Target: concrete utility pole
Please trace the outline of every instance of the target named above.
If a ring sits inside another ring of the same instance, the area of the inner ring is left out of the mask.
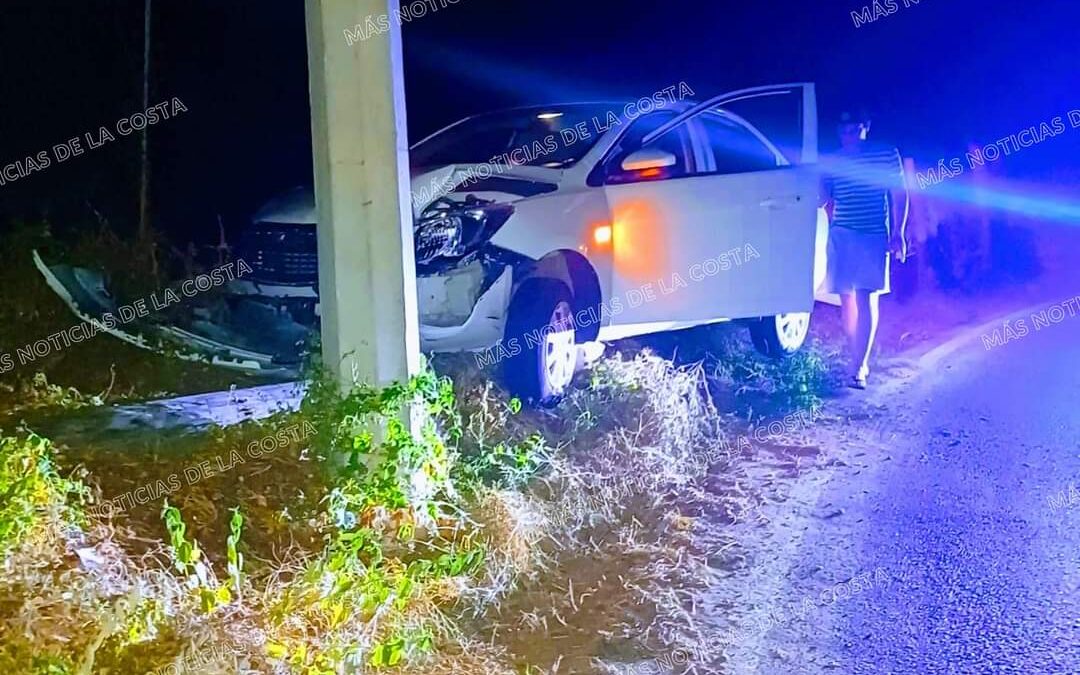
[[[326,364],[340,374],[344,384],[352,384],[354,373],[359,380],[378,385],[408,377],[419,369],[421,362],[418,321],[400,25],[393,19],[399,0],[306,0],[306,9],[317,216],[323,355]],[[391,30],[348,45],[344,31],[386,14]]]

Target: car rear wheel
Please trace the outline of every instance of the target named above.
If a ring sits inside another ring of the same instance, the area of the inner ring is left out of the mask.
[[[789,313],[762,318],[749,324],[752,341],[759,352],[772,358],[783,358],[791,355],[798,351],[804,344],[808,335],[811,313]]]
[[[574,375],[577,359],[576,331],[574,326],[572,294],[565,284],[551,279],[536,279],[525,283],[517,292],[510,304],[505,332],[504,344],[511,345],[511,356],[504,365],[504,378],[514,394],[541,404],[552,403],[565,394]]]

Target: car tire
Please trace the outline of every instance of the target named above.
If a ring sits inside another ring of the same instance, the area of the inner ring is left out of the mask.
[[[572,380],[577,360],[576,334],[573,317],[573,297],[568,287],[561,282],[549,279],[535,279],[525,282],[518,290],[510,303],[505,331],[504,344],[510,345],[511,357],[504,362],[504,380],[514,395],[541,405],[552,404],[564,395]],[[568,326],[567,330],[555,330],[561,326]]]
[[[797,352],[804,344],[808,335],[811,313],[789,313],[761,318],[750,323],[750,332],[752,341],[756,349],[765,356],[778,359],[787,357]]]

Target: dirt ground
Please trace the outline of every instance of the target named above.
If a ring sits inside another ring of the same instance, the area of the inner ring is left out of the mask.
[[[725,672],[747,674],[854,672],[838,659],[835,642],[851,647],[865,641],[887,640],[888,635],[846,634],[834,623],[879,600],[890,582],[895,583],[901,571],[836,562],[825,566],[807,559],[806,546],[840,546],[828,559],[845,558],[846,548],[855,545],[856,533],[872,527],[863,520],[874,515],[870,508],[856,508],[880,490],[879,476],[901,461],[918,466],[918,457],[899,456],[912,444],[931,442],[922,426],[930,398],[907,395],[915,382],[930,376],[947,380],[951,376],[938,368],[953,368],[947,357],[959,343],[982,353],[980,336],[1011,314],[1026,308],[1044,306],[1076,296],[1080,277],[1068,257],[1076,236],[1065,231],[1044,253],[1045,275],[1028,284],[989,291],[976,297],[944,294],[930,288],[905,301],[890,296],[882,300],[882,323],[872,364],[871,387],[867,392],[844,390],[824,404],[822,418],[782,440],[814,460],[801,463],[792,472],[767,471],[774,454],[756,449],[747,466],[760,463],[772,495],[757,507],[758,522],[735,524],[736,535],[750,562],[718,592],[738,638],[727,646]],[[814,320],[814,334],[834,344],[842,342],[838,308],[819,308]],[[854,598],[848,610],[820,599],[834,592]],[[942,434],[942,442],[952,446],[965,440]],[[974,419],[956,419],[953,425],[985,424]],[[879,533],[884,540],[897,534],[891,531]],[[896,602],[904,605],[903,589]],[[944,422],[939,420],[929,426],[939,428]]]

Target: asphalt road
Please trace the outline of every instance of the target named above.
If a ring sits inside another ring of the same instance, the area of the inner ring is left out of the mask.
[[[1049,498],[1068,497],[1070,483],[1080,485],[1080,315],[988,351],[979,339],[966,343],[885,403],[889,439],[875,448],[852,448],[848,454],[866,458],[836,473],[820,493],[779,597],[786,605],[810,598],[815,608],[805,618],[774,630],[756,647],[755,663],[738,672],[892,674],[981,673],[1080,674],[1080,500],[1054,507]],[[864,583],[851,585],[848,579],[864,574]],[[836,594],[837,583],[849,584]]]

